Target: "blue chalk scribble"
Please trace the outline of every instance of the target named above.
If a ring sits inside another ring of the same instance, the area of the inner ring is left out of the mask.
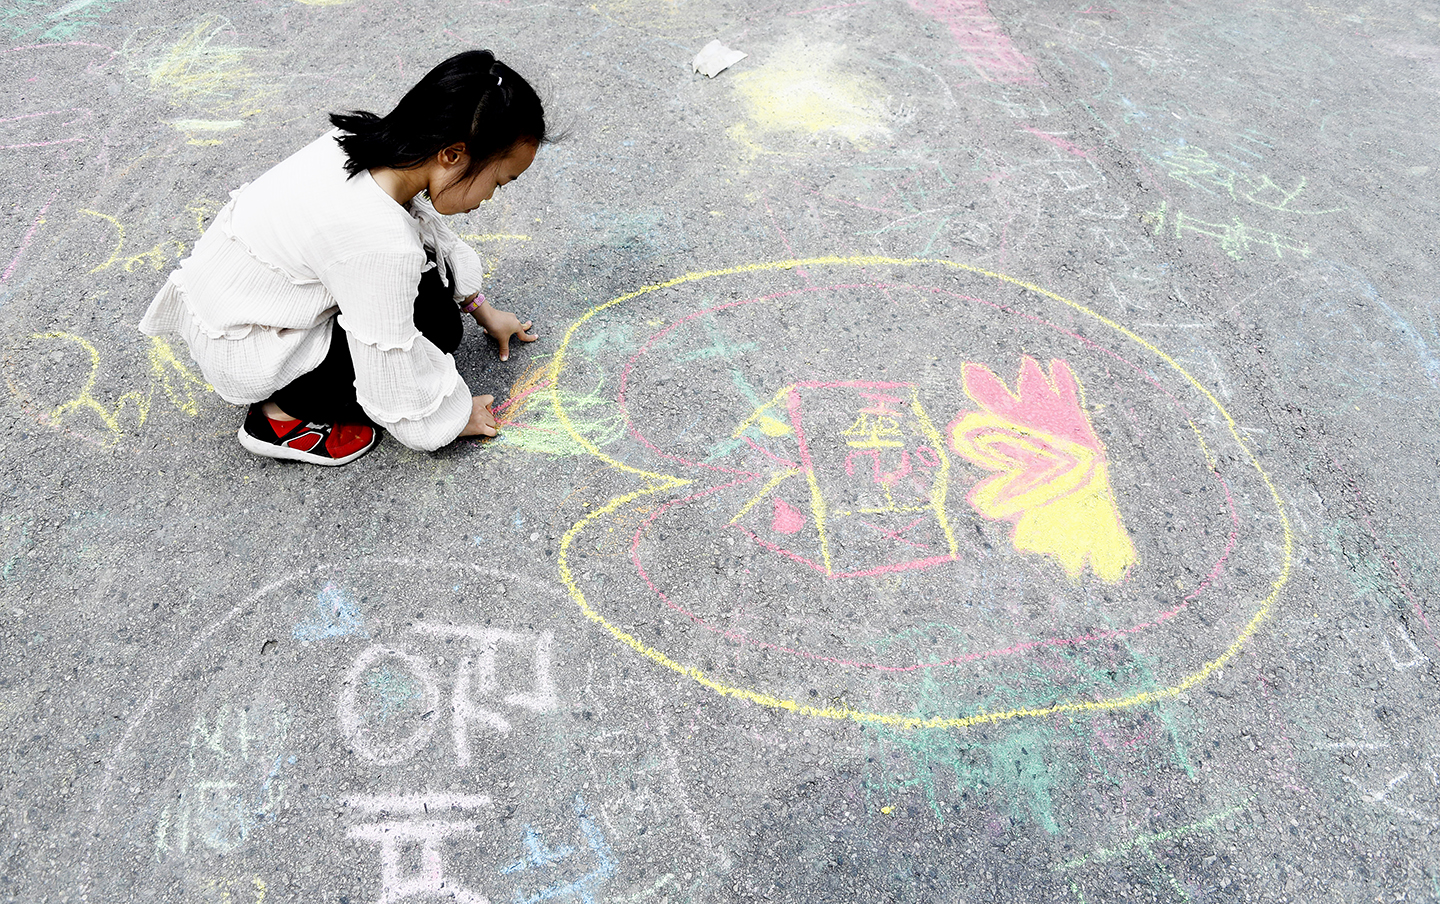
[[[574,805],[579,830],[594,861],[594,867],[579,877],[571,879],[558,879],[536,892],[527,895],[517,886],[513,899],[519,904],[537,904],[542,901],[571,897],[582,904],[595,904],[596,886],[615,873],[617,864],[614,856],[599,829],[590,818],[587,805],[578,793]],[[545,847],[542,835],[527,824],[523,840],[525,855],[520,859],[501,868],[500,874],[511,875],[534,870],[560,871],[557,865],[585,854],[571,846]]]
[[[354,635],[368,638],[358,604],[349,592],[330,581],[317,594],[314,614],[309,620],[296,625],[292,632],[295,639],[302,641],[319,641]]]

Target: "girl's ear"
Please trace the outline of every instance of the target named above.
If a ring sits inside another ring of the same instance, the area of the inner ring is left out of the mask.
[[[438,154],[439,162],[447,166],[453,166],[463,161],[466,155],[466,145],[462,142],[454,144],[443,149]]]

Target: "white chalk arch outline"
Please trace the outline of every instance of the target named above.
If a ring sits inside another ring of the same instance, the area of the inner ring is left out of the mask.
[[[180,657],[173,659],[167,672],[157,681],[153,680],[144,700],[128,720],[119,740],[105,760],[99,787],[88,823],[85,844],[75,891],[80,902],[91,902],[91,879],[95,840],[102,837],[101,826],[120,759],[126,755],[136,730],[149,719],[157,701],[165,697],[184,668],[213,637],[238,617],[254,611],[257,603],[287,585],[353,567],[352,562],[321,565],[299,574],[293,574],[261,587],[230,608],[225,614],[198,634]],[[568,603],[570,598],[563,586],[524,575],[467,563],[372,557],[366,559],[365,565],[420,569],[436,568],[459,569],[503,583],[524,587],[527,592],[552,595],[557,602]]]

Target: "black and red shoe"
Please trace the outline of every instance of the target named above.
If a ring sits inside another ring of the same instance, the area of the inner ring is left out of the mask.
[[[379,431],[371,425],[347,424],[328,424],[296,420],[277,420],[264,416],[261,403],[250,406],[244,423],[238,432],[239,441],[244,448],[258,455],[277,459],[298,461],[327,466],[344,465],[371,450],[378,443]]]

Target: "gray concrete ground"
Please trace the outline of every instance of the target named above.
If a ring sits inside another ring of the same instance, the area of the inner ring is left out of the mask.
[[[0,7],[1,339],[3,346],[0,662],[0,898],[11,901],[317,902],[1432,901],[1440,899],[1436,466],[1440,365],[1437,211],[1440,8],[1435,2],[889,0],[701,3],[688,0],[172,3],[12,0]],[[435,61],[486,46],[543,85],[565,137],[494,201],[455,223],[492,268],[489,297],[536,320],[543,338],[503,363],[473,330],[457,361],[472,389],[506,399],[503,437],[420,455],[392,441],[338,471],[255,459],[234,441],[242,411],[207,391],[180,341],[150,341],[134,329],[146,303],[231,191],[316,136],[331,109],[385,109]],[[716,37],[750,55],[712,81],[690,71],[692,56]]]

